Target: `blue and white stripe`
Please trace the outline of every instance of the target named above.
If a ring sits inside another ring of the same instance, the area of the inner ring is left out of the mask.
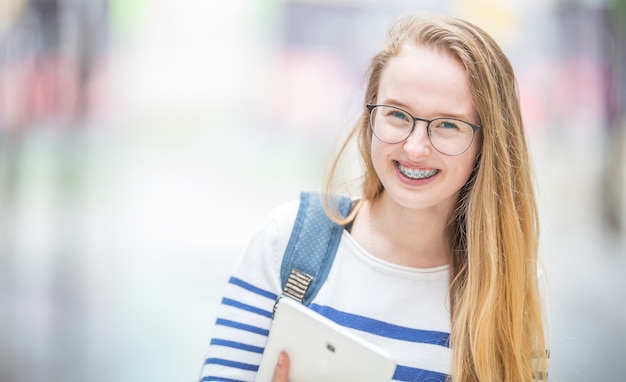
[[[449,346],[449,313],[447,305],[448,268],[444,267],[427,270],[419,270],[386,263],[366,252],[345,232],[334,263],[326,282],[310,306],[314,310],[393,354],[398,364],[393,381],[445,381],[450,370],[451,354]],[[269,331],[273,306],[280,291],[279,269],[281,259],[297,209],[297,202],[278,208],[251,241],[226,286],[202,372],[201,381],[254,381]]]

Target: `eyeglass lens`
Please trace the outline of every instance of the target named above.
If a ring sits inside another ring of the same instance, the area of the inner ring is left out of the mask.
[[[446,118],[438,118],[431,121],[427,126],[430,142],[437,151],[447,155],[458,155],[466,151],[469,147],[473,139],[474,130],[470,124],[461,120]],[[375,136],[381,141],[392,144],[401,142],[405,140],[410,136],[414,129],[416,122],[412,115],[405,111],[391,106],[380,105],[374,107],[371,111],[370,126]]]

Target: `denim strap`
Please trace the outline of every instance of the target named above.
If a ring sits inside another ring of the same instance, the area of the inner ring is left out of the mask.
[[[281,284],[284,294],[297,300],[305,305],[309,305],[325,281],[332,265],[342,234],[344,227],[333,222],[325,213],[320,194],[314,193],[302,192],[300,196],[300,205],[293,229],[285,251],[281,267]],[[351,201],[348,197],[333,196],[342,216],[346,217],[350,211]]]

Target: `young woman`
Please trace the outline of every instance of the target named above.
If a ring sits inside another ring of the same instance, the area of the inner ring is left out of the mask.
[[[346,226],[330,274],[311,305],[322,314],[330,309],[343,318],[359,318],[352,329],[394,354],[398,365],[393,379],[399,381],[527,381],[543,379],[547,369],[547,341],[537,259],[538,225],[529,156],[524,133],[515,79],[509,62],[494,40],[478,27],[456,18],[410,15],[393,24],[385,47],[372,61],[362,116],[334,163],[328,181],[330,185],[341,158],[353,138],[357,140],[364,169],[362,192],[348,218],[331,217]],[[277,208],[249,244],[226,289],[209,354],[203,370],[203,381],[252,381],[259,364],[271,318],[262,312],[271,312],[275,297],[281,293],[279,274],[282,257],[298,207],[297,201]],[[274,381],[285,381],[289,366],[288,355],[282,355],[275,371]],[[429,341],[433,336],[444,341]]]

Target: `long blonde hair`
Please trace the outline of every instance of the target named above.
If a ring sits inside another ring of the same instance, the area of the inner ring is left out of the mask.
[[[364,103],[376,97],[381,74],[388,60],[397,54],[402,44],[409,42],[448,51],[462,63],[466,69],[474,103],[482,126],[482,147],[473,173],[461,192],[447,231],[452,247],[450,256],[451,276],[449,293],[451,308],[451,330],[450,345],[454,355],[451,381],[529,381],[541,378],[547,371],[547,342],[543,319],[543,306],[538,283],[538,219],[529,154],[524,132],[515,77],[510,63],[495,41],[484,31],[470,23],[453,17],[410,15],[396,22],[390,29],[386,46],[372,59]],[[372,165],[370,154],[372,134],[369,128],[369,114],[364,106],[362,116],[346,139],[330,169],[326,183],[326,192],[330,195],[341,158],[352,141],[356,139],[364,171],[362,182],[362,198],[347,219],[333,218],[344,224],[354,219],[364,201],[374,201],[384,189]]]

